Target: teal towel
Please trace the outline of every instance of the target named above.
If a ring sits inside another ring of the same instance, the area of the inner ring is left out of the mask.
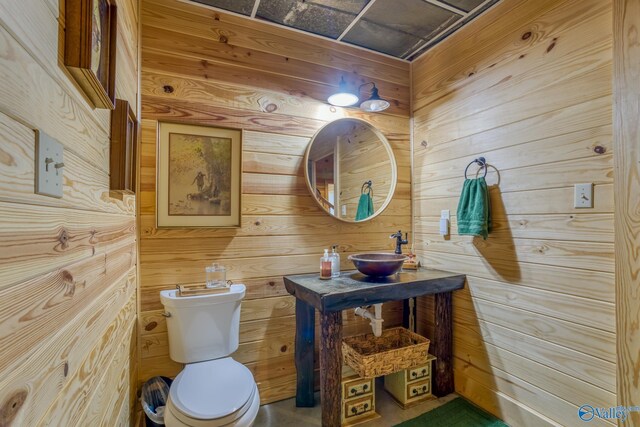
[[[491,212],[489,195],[485,179],[483,177],[475,179],[465,179],[457,210],[458,235],[466,235],[481,236],[486,240],[488,235],[491,231],[492,226],[491,221]]]
[[[373,205],[373,201],[371,195],[367,193],[362,193],[359,201],[357,211],[355,219],[357,221],[363,220],[373,215],[374,211]]]

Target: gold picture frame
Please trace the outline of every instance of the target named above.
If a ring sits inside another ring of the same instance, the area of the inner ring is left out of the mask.
[[[116,42],[117,38],[117,9],[114,0],[66,0],[64,19],[64,64],[82,90],[96,108],[115,109]]]
[[[156,224],[157,228],[240,227],[241,215],[240,211],[242,168],[242,130],[219,128],[197,125],[169,123],[161,122],[158,126],[156,201]]]

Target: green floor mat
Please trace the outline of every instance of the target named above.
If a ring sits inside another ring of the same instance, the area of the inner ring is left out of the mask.
[[[433,410],[423,414],[413,419],[397,425],[396,427],[425,427],[429,426],[434,427],[508,427],[507,424],[479,408],[462,398],[457,398]]]

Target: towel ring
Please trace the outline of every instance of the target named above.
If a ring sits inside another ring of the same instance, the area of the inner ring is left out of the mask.
[[[475,159],[468,164],[465,169],[464,175],[465,179],[469,179],[467,177],[467,173],[470,166],[475,163],[479,165],[480,169],[480,170],[484,169],[484,173],[483,177],[484,179],[487,175],[488,170],[486,160],[484,157],[480,157],[476,159]]]
[[[369,191],[370,194],[372,190],[372,182],[370,179],[369,181],[365,181],[361,188],[361,194],[364,194],[364,192],[367,188]]]

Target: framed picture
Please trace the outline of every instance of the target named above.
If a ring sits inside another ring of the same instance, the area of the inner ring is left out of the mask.
[[[241,140],[242,132],[238,130],[184,124],[160,123],[159,128],[156,194],[157,227],[240,227],[241,175]]]
[[[64,64],[83,91],[96,108],[114,109],[115,105],[116,39],[117,41],[117,17],[115,0],[65,0],[64,56]]]
[[[117,99],[115,107],[111,114],[110,158],[110,190],[124,191],[130,193],[135,193],[136,187],[136,156],[138,129],[138,124],[134,113],[128,101]]]

